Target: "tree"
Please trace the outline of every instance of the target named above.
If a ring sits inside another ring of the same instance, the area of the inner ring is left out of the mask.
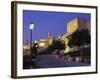
[[[87,45],[91,43],[89,30],[87,29],[81,29],[83,30],[78,30],[72,34],[72,37],[71,42],[73,46],[78,46]],[[85,55],[86,53],[86,55],[90,55],[89,49],[90,50],[89,48],[86,52],[86,49],[82,48],[83,49],[79,50],[80,54],[82,58],[82,62],[85,60],[83,59]]]
[[[56,50],[59,50],[57,51],[65,49],[65,44],[60,40],[53,40],[52,44],[47,48],[49,49],[47,49],[49,53],[51,53]]]
[[[65,49],[65,45],[62,41],[58,40],[54,40],[51,46],[54,50],[57,49],[61,50]]]
[[[90,44],[90,34],[88,29],[84,29],[82,30],[78,30],[72,34],[72,39],[71,39],[73,46],[80,46],[86,44]]]
[[[34,43],[34,44],[31,49],[31,56],[33,56],[33,58],[37,58],[36,57],[38,53],[37,47],[37,43]]]

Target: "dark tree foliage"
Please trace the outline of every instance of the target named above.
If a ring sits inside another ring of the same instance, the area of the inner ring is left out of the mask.
[[[75,46],[80,46],[86,44],[90,44],[90,34],[88,30],[89,29],[84,29],[82,30],[78,30],[72,34],[72,38],[71,41],[74,47]]]
[[[53,40],[53,42],[48,48],[48,52],[53,52],[55,50],[61,50],[65,49],[65,45],[62,41],[58,40]]]
[[[61,50],[65,49],[65,45],[62,41],[58,40],[54,40],[51,46],[54,50],[57,49]]]
[[[31,49],[31,55],[34,57],[36,57],[38,51],[37,50],[37,43],[34,43],[34,44]]]

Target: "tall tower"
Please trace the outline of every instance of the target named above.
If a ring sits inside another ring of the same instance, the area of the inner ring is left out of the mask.
[[[49,31],[48,33],[48,44],[51,45],[53,41],[53,37]]]

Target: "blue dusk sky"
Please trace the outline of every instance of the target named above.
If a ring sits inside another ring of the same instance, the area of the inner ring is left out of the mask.
[[[71,12],[73,13],[67,12],[59,12],[43,11],[39,11],[27,10],[23,10],[23,42],[26,43],[28,39],[29,42],[30,40],[30,34],[29,25],[31,22],[34,23],[34,28],[32,32],[33,37],[32,39],[33,41],[41,39],[47,39],[48,37],[48,32],[50,32],[54,37],[58,37],[59,35],[64,33],[67,32],[67,23],[73,19],[77,17],[82,18],[88,20],[92,19],[91,18],[91,14],[87,13],[75,13]]]

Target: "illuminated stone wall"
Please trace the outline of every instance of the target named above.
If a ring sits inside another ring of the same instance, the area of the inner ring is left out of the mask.
[[[90,21],[88,21],[84,19],[78,18],[78,29],[88,29],[90,32]]]
[[[90,32],[90,28],[91,24],[90,26],[90,21],[84,20],[86,19],[78,18],[77,17],[67,23],[67,33],[72,33],[76,31],[77,29],[81,30],[79,29],[88,29]]]
[[[78,19],[76,18],[67,23],[67,33],[71,33],[75,32],[78,28]]]

